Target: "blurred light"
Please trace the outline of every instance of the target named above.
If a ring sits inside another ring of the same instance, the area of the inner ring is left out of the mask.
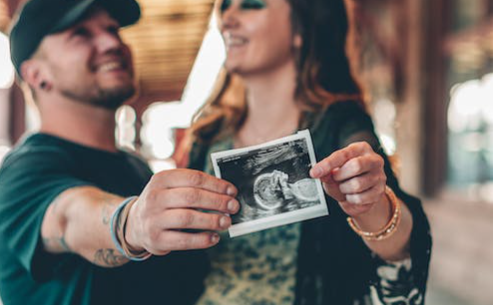
[[[453,93],[452,98],[452,102],[457,111],[465,116],[478,114],[481,110],[482,99],[483,99],[481,88],[481,84],[479,80],[470,80],[457,87]]]
[[[124,105],[117,110],[116,115],[116,119],[118,124],[123,125],[134,125],[136,121],[136,113],[134,109],[130,106],[126,105]]]
[[[0,32],[0,89],[10,88],[14,82],[15,74],[14,68],[11,62],[9,40],[4,34]]]
[[[135,110],[131,106],[125,105],[118,109],[115,116],[117,125],[116,132],[116,140],[119,147],[127,148],[135,151],[136,130],[135,125],[137,116]]]
[[[154,124],[158,124],[175,128],[180,127],[184,116],[188,115],[188,110],[183,106],[183,102],[158,102],[150,105],[144,113],[143,118],[144,122],[151,122]]]
[[[464,131],[469,128],[476,128],[479,123],[478,119],[481,114],[483,101],[483,92],[480,80],[471,80],[453,87],[451,91],[451,100],[448,112],[448,124],[450,129],[455,132],[459,132]]]
[[[484,120],[490,124],[493,125],[493,74],[486,74],[482,79],[483,91],[484,97],[483,104],[483,108],[482,115]]]
[[[214,14],[210,21],[209,28],[202,45],[189,78],[183,95],[182,102],[183,111],[180,113],[179,122],[175,127],[180,127],[185,128],[190,126],[191,120],[194,114],[200,109],[212,92],[216,80],[226,57],[226,51],[222,37],[217,27],[216,15]]]
[[[149,165],[152,171],[155,173],[166,170],[175,169],[176,167],[176,163],[173,161],[174,160],[169,158],[165,160],[151,160],[149,161]]]
[[[395,134],[395,130],[396,108],[394,103],[390,100],[385,98],[376,100],[374,104],[374,115],[376,128],[378,132],[380,141],[384,150],[386,154],[390,156],[396,153],[397,148],[396,145]]]
[[[183,116],[184,110],[180,102],[170,102],[166,103],[155,103],[150,105],[143,115],[143,126],[141,132],[141,138],[144,145],[144,149],[153,157],[159,159],[165,159],[171,157],[175,149],[174,134],[173,130],[178,124]]]
[[[141,138],[143,145],[143,151],[148,154],[150,158],[155,158],[165,162],[164,165],[158,162],[154,169],[158,170],[170,166],[175,166],[168,160],[163,160],[171,157],[175,149],[175,142],[174,129],[179,128],[185,128],[189,127],[193,116],[203,105],[212,92],[216,80],[224,62],[226,54],[223,40],[217,26],[217,18],[215,13],[210,20],[209,27],[186,85],[181,102],[160,102],[150,105],[143,115],[143,125],[141,131]]]
[[[394,155],[396,151],[396,142],[394,138],[388,135],[384,134],[383,134],[379,137],[382,144],[382,146],[386,154],[390,156]]]
[[[459,133],[468,130],[476,130],[485,122],[493,125],[493,74],[489,74],[484,76],[481,80],[471,80],[461,84],[454,85],[451,90],[451,100],[448,112],[448,124],[451,131]]]
[[[382,99],[375,102],[375,117],[379,118],[379,120],[383,120],[384,121],[388,124],[393,124],[396,116],[396,109],[394,104],[391,100],[387,99]]]
[[[3,161],[3,160],[8,153],[10,152],[11,148],[8,146],[3,145],[1,146],[0,147],[0,165]]]

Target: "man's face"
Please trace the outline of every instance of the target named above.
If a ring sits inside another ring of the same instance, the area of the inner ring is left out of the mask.
[[[109,109],[116,109],[128,99],[134,95],[135,90],[134,72],[130,49],[121,39],[119,35],[119,24],[104,10],[96,9],[83,20],[63,32],[48,36],[42,42],[39,49],[41,56],[45,63],[46,71],[52,90],[56,90],[60,94],[75,101]]]

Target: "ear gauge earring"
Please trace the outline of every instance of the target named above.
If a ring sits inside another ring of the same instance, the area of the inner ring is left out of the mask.
[[[300,35],[298,33],[294,38],[293,43],[296,48],[300,48],[302,45],[302,39]]]
[[[40,88],[43,89],[45,89],[47,86],[46,82],[42,81],[40,84]]]

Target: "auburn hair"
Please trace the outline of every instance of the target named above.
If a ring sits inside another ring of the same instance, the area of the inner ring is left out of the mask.
[[[302,46],[294,51],[297,74],[297,86],[295,90],[295,99],[303,112],[310,112],[319,111],[327,107],[335,102],[347,100],[358,101],[364,108],[364,96],[362,88],[354,75],[353,70],[356,60],[354,44],[354,32],[345,0],[285,0],[291,5],[291,12],[292,30],[302,38]],[[233,133],[241,126],[247,114],[246,94],[244,85],[240,77],[223,69],[217,79],[213,93],[195,116],[191,129],[191,140],[208,143],[224,135]]]

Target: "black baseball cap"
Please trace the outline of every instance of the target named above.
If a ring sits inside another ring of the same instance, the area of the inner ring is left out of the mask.
[[[45,36],[63,31],[79,21],[92,6],[96,5],[106,10],[122,27],[134,24],[140,19],[141,12],[139,4],[134,0],[28,0],[20,10],[9,34],[10,40],[11,58],[19,76],[21,64],[32,56]]]

